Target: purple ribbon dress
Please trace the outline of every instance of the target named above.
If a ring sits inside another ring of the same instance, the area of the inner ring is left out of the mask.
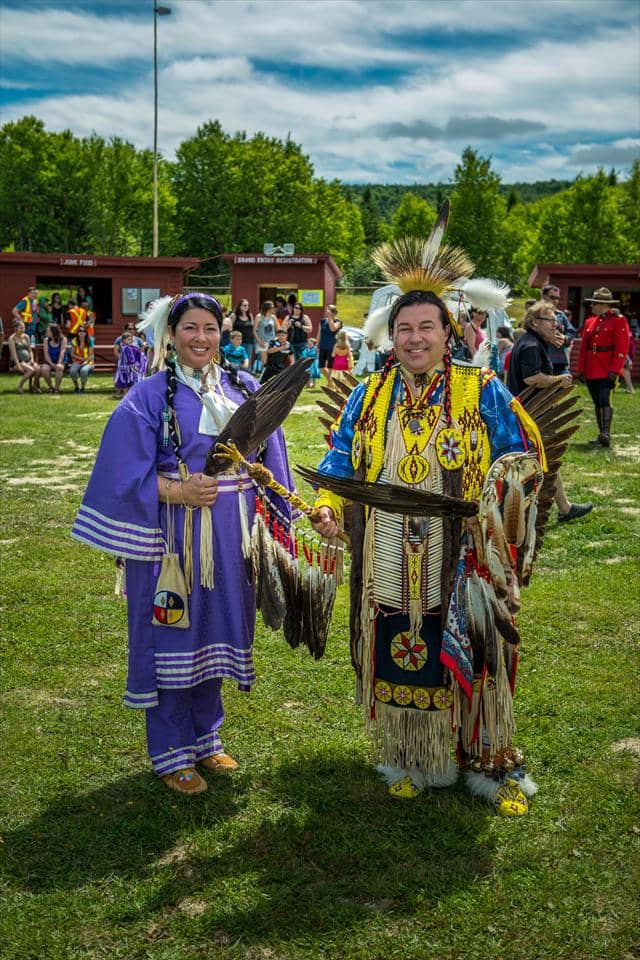
[[[213,531],[214,590],[200,585],[200,510],[193,510],[193,587],[189,599],[190,628],[152,625],[152,606],[161,560],[167,548],[166,504],[159,502],[157,474],[177,478],[177,462],[171,445],[163,442],[163,413],[166,407],[167,375],[162,371],[134,386],[114,411],[106,427],[85,495],[72,529],[73,538],[125,560],[128,611],[128,674],[124,701],[127,706],[146,710],[149,755],[158,776],[194,765],[195,761],[223,750],[218,731],[224,717],[220,689],[223,677],[234,681],[241,690],[249,691],[255,679],[252,651],[255,622],[255,586],[248,581],[241,545],[242,533],[238,500],[242,495],[246,500],[249,529],[254,519],[256,490],[247,474],[225,473],[219,477],[218,496],[211,510]],[[180,454],[192,473],[202,471],[214,438],[198,431],[202,407],[199,396],[180,382],[173,400],[181,435]],[[281,484],[293,488],[282,431],[278,430],[269,439],[262,460]],[[185,567],[182,554],[185,508],[174,505],[174,547]],[[239,406],[245,399],[221,369],[219,383],[224,394]],[[270,492],[272,506],[287,522],[292,518],[289,504]],[[259,384],[242,371],[239,377],[252,393]]]

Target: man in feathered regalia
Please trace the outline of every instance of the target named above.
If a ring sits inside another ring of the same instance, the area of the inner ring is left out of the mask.
[[[491,371],[452,360],[449,345],[456,323],[443,300],[453,289],[462,290],[472,267],[463,251],[439,245],[447,216],[444,210],[428,241],[406,240],[380,248],[374,257],[387,277],[403,291],[393,304],[370,317],[365,335],[381,346],[388,337],[393,349],[383,369],[355,387],[331,428],[330,449],[318,467],[317,531],[333,537],[342,523],[346,501],[351,500],[351,644],[359,699],[381,758],[379,768],[395,798],[414,798],[425,788],[452,785],[462,765],[471,792],[489,800],[500,814],[513,816],[525,813],[536,786],[525,771],[522,754],[513,747],[513,698],[519,637],[513,619],[519,605],[519,583],[526,582],[541,538],[537,497],[546,483],[547,464],[541,435],[534,420]],[[504,290],[488,281],[486,309],[505,302]],[[555,430],[553,456],[567,436]],[[475,279],[474,304],[480,300]]]

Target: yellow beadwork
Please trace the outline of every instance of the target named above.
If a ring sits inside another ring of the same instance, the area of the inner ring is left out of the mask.
[[[427,407],[422,411],[416,411],[414,406],[402,403],[397,405],[397,411],[403,439],[407,453],[421,454],[427,446],[439,421],[442,407],[438,403]],[[420,432],[414,432],[416,423]]]
[[[377,679],[374,682],[374,698],[380,703],[389,704],[421,711],[441,712],[450,708],[453,702],[453,693],[448,687],[431,687],[415,686],[407,683],[397,684],[383,680]]]
[[[411,704],[413,700],[413,694],[411,688],[406,685],[395,685],[393,691],[393,698],[395,702],[402,706],[406,706]]]
[[[407,558],[407,575],[409,591],[409,600],[419,600],[421,596],[422,580],[421,576],[422,554],[414,553],[408,553]]]
[[[452,363],[450,386],[452,420],[456,421],[464,442],[465,452],[465,462],[463,470],[462,497],[467,500],[479,499],[487,472],[491,463],[491,451],[487,428],[480,414],[480,405],[481,389],[492,377],[492,373],[472,367],[467,367]]]
[[[365,463],[365,481],[375,482],[383,468],[387,420],[394,386],[399,372],[395,369],[388,376],[382,386],[375,403],[369,413],[363,432],[363,436]],[[375,373],[370,376],[363,401],[363,410],[367,409],[378,386],[381,377],[381,373]]]
[[[441,466],[447,470],[452,470],[459,469],[465,463],[465,448],[462,435],[455,428],[445,427],[439,433],[436,439],[436,455]]]
[[[463,471],[462,496],[466,499],[478,499],[491,461],[491,450],[486,426],[480,414],[481,387],[493,377],[493,373],[477,368],[459,365],[453,362],[450,369],[451,414],[463,439],[465,453]],[[376,481],[383,467],[387,418],[396,379],[400,374],[396,368],[387,378],[381,389],[371,410],[363,434],[364,453],[366,466],[365,479],[370,482]],[[374,374],[370,377],[363,401],[363,410],[367,408],[379,383],[380,374]]]
[[[491,451],[487,428],[480,414],[481,388],[495,375],[489,370],[459,365],[454,362],[450,368],[450,386],[451,414],[463,439],[464,451],[464,464],[462,472],[462,497],[467,500],[479,499],[487,472],[491,463]],[[368,482],[375,482],[383,469],[388,416],[394,388],[400,372],[397,367],[387,376],[369,413],[361,434],[365,473],[364,479]],[[336,516],[342,515],[343,499],[321,489],[314,506],[331,506]],[[380,381],[381,374],[377,372],[370,375],[363,399],[362,411],[368,409]]]
[[[397,467],[397,473],[399,478],[406,484],[421,484],[427,476],[430,468],[427,460],[423,457],[417,454],[411,453],[401,459]]]

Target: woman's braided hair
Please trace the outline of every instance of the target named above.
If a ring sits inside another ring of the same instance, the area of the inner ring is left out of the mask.
[[[175,365],[175,357],[172,355],[167,357],[166,362],[167,384],[166,399],[168,414],[168,427],[169,437],[178,465],[181,466],[183,462],[180,452],[180,438],[174,404],[174,400],[178,383]]]
[[[190,293],[176,298],[170,308],[167,322],[170,330],[174,334],[180,318],[190,309],[204,309],[214,316],[220,329],[222,327],[223,315],[221,306],[217,299],[206,294],[196,293]],[[170,441],[179,466],[183,463],[180,451],[181,441],[174,404],[178,383],[176,371],[176,358],[172,353],[166,360],[167,383],[166,398],[169,418],[168,427]],[[247,399],[251,396],[251,392],[239,376],[237,368],[233,367],[221,353],[217,361],[219,365],[227,374],[233,386]]]

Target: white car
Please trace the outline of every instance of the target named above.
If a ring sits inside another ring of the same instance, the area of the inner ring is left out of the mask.
[[[345,325],[341,328],[345,330],[354,361],[358,360],[364,341],[363,331],[359,328]]]

